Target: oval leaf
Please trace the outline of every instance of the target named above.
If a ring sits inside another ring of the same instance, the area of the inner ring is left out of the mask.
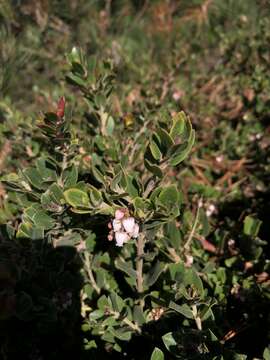
[[[153,352],[151,356],[151,359],[149,360],[164,360],[164,355],[163,353],[160,349],[156,347]]]
[[[69,189],[64,192],[65,201],[66,200],[68,204],[75,208],[88,208],[90,205],[89,198],[87,193],[79,189],[73,188]]]

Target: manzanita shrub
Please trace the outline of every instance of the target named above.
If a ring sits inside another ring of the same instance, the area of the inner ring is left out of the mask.
[[[215,305],[220,309],[225,301],[226,267],[219,267],[198,249],[191,249],[195,232],[205,234],[209,231],[209,224],[203,208],[203,198],[197,197],[197,207],[193,216],[184,194],[179,176],[195,141],[195,132],[188,116],[183,111],[170,116],[164,111],[157,115],[150,112],[138,118],[132,130],[127,122],[116,118],[112,111],[112,95],[115,76],[111,63],[88,59],[75,47],[68,57],[69,69],[65,79],[73,86],[76,97],[82,97],[85,103],[83,132],[74,125],[74,117],[68,103],[64,97],[60,98],[56,109],[41,115],[36,124],[43,134],[47,149],[36,160],[33,166],[22,168],[17,174],[11,173],[2,179],[18,209],[17,222],[7,224],[7,234],[18,241],[44,242],[56,249],[63,247],[75,247],[81,262],[84,282],[81,291],[81,315],[85,349],[96,358],[108,358],[112,356],[131,359],[246,359],[246,355],[241,355],[224,348],[224,344],[216,334]],[[260,222],[250,217],[245,221],[246,237],[257,238]],[[21,316],[25,311],[22,305],[14,312],[26,322],[28,317]],[[32,305],[29,293],[21,303]],[[198,261],[193,264],[194,256],[198,256]],[[71,304],[68,298],[64,308]]]

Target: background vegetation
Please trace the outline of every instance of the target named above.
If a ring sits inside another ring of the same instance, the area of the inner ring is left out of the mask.
[[[3,359],[55,359],[71,355],[77,358],[124,359],[270,359],[269,306],[269,234],[270,126],[269,117],[270,95],[270,6],[268,0],[212,0],[124,1],[58,0],[14,1],[0,0],[0,168],[2,181],[0,185],[0,323],[1,355]],[[131,272],[122,263],[131,264],[136,255],[131,243],[120,250],[107,241],[107,225],[113,218],[115,206],[128,207],[136,219],[147,218],[145,231],[154,240],[146,246],[145,264],[149,285],[145,292],[148,297],[143,312],[137,302]],[[196,132],[196,141],[188,157],[174,167],[161,167],[170,152],[160,154],[156,149],[147,157],[147,144],[158,126],[169,131],[172,117],[182,110],[188,115]],[[148,184],[147,171],[157,174],[159,164],[163,172],[159,185],[177,187],[177,193],[141,197],[145,202],[134,201]],[[83,195],[78,203],[65,192],[75,188],[93,194],[91,205],[83,203]],[[170,203],[156,204],[171,197],[182,203],[178,210]],[[58,112],[62,110],[59,100],[63,95],[66,101],[65,118]],[[148,218],[149,202],[155,203],[154,219]],[[128,179],[112,178],[120,173],[120,164],[126,172]],[[102,111],[112,117],[101,128]],[[117,183],[128,194],[115,197]],[[103,212],[99,196],[112,208]],[[149,225],[155,220],[160,222],[155,232]],[[149,280],[151,265],[155,266],[154,279]],[[143,182],[134,191],[134,180]],[[61,180],[60,192],[53,185]],[[52,197],[56,208],[48,208]],[[143,153],[151,163],[143,162]]]

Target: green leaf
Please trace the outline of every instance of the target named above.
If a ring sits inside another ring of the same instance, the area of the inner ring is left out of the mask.
[[[135,178],[136,177],[130,176],[132,175],[127,175],[126,178],[126,183],[127,181],[126,187],[125,189],[128,194],[132,197],[134,197],[138,196],[139,192],[139,186]]]
[[[102,310],[97,309],[97,310],[92,311],[89,315],[89,319],[90,321],[94,321],[99,319],[103,317],[104,315],[104,311]]]
[[[192,130],[191,137],[188,142],[185,143],[180,145],[178,151],[176,151],[174,155],[170,160],[170,164],[171,166],[175,166],[182,162],[188,155],[191,150],[193,145],[194,145],[195,139],[195,132],[196,131]]]
[[[185,267],[183,262],[179,263],[173,263],[168,266],[171,278],[173,281],[182,282],[184,282],[183,281],[185,274]]]
[[[37,227],[42,227],[45,229],[49,229],[53,227],[55,223],[54,219],[48,215],[47,215],[45,211],[43,211],[39,204],[35,204],[25,209],[23,216],[27,221],[29,220],[34,223]]]
[[[115,259],[115,264],[116,268],[124,272],[129,276],[134,279],[136,279],[137,273],[136,275],[136,271],[132,268],[131,264],[128,263],[118,259],[116,261]]]
[[[96,240],[96,235],[97,234],[90,232],[85,240],[87,250],[91,252],[93,252],[94,248],[96,244],[95,238]]]
[[[136,305],[135,304],[133,311],[133,318],[136,323],[140,326],[144,324],[146,321],[143,311],[141,307],[142,306]]]
[[[68,57],[67,55],[69,61],[71,62],[69,63],[80,63],[82,58],[82,54],[80,49],[79,48],[74,46],[71,51],[68,55]]]
[[[168,223],[165,225],[165,233],[168,238],[169,243],[171,244],[174,249],[179,249],[179,248],[181,244],[182,240],[179,228],[177,228],[176,223],[177,222],[173,221]]]
[[[75,232],[73,232],[67,231],[67,232],[63,234],[64,235],[58,238],[57,239],[55,245],[56,247],[63,246],[75,246],[75,245],[80,243],[81,239],[81,235]]]
[[[163,186],[162,188],[161,186],[156,188],[151,192],[150,196],[150,200],[153,202],[154,202],[161,192],[163,188]]]
[[[143,198],[137,197],[133,200],[134,211],[135,209],[135,215],[140,218],[141,218],[145,217],[145,201]]]
[[[181,314],[185,317],[189,319],[193,319],[194,317],[193,313],[189,306],[187,304],[179,305],[172,301],[170,301],[169,306],[169,308],[176,311],[177,312]]]
[[[74,165],[72,165],[72,166],[66,169],[63,174],[63,179],[65,187],[68,188],[75,186],[77,182],[78,178],[78,170],[76,166]]]
[[[112,301],[113,310],[120,313],[122,310],[125,304],[123,299],[117,294],[114,292],[113,291],[110,295],[111,303]]]
[[[55,223],[55,220],[48,215],[43,211],[37,211],[32,218],[32,220],[37,227],[43,228],[46,230],[48,230],[54,227]]]
[[[124,328],[120,328],[118,329],[114,328],[110,328],[109,330],[113,336],[114,336],[119,339],[123,341],[129,341],[131,338],[132,332],[130,331],[128,331]]]
[[[262,221],[251,216],[246,216],[244,220],[244,234],[253,237],[257,237],[259,232]]]
[[[63,194],[63,192],[59,185],[58,185],[54,183],[54,184],[51,185],[49,189],[50,190],[50,194],[52,198],[56,203],[61,204],[64,199]]]
[[[112,135],[115,127],[115,123],[114,119],[110,116],[109,115],[106,126],[106,130],[108,135]]]
[[[212,329],[208,329],[208,334],[209,332],[208,336],[211,342],[217,342],[219,341],[217,336],[210,330]]]
[[[158,198],[161,204],[168,209],[170,209],[174,207],[178,207],[180,206],[179,202],[180,198],[179,193],[175,185],[171,185],[163,189],[160,194]]]
[[[184,278],[185,285],[193,285],[201,296],[204,292],[203,284],[201,279],[197,273],[196,270],[190,269],[187,270],[185,274],[185,280]]]
[[[162,128],[158,128],[157,131],[159,137],[161,141],[161,144],[165,150],[166,151],[173,146],[174,143],[172,138],[167,131]]]
[[[150,149],[153,156],[155,160],[160,160],[162,158],[162,154],[158,146],[154,140],[151,140],[150,143]]]
[[[91,186],[89,192],[90,200],[93,207],[96,207],[101,204],[102,200],[102,196],[100,191],[98,191],[95,187]]]
[[[95,340],[92,340],[88,342],[87,343],[85,346],[85,350],[95,349],[97,348],[97,344],[96,344]],[[89,328],[88,324],[84,324],[83,326],[87,327],[85,328],[82,327],[83,332],[84,331],[86,331],[90,330],[90,326]]]
[[[149,360],[163,360],[165,359],[164,356],[163,352],[158,348],[156,346],[151,356],[151,359]]]
[[[41,158],[36,161],[36,167],[39,173],[42,180],[42,181],[46,182],[50,181],[54,181],[57,179],[55,171],[50,169],[47,167],[47,163],[45,158]]]
[[[97,167],[93,166],[92,169],[93,175],[97,181],[104,185],[105,185],[105,181],[104,177],[102,173]]]
[[[42,181],[40,174],[37,170],[38,169],[33,168],[29,168],[23,171],[23,175],[27,180],[30,184],[36,188],[41,190],[43,188]]]
[[[230,268],[231,267],[238,261],[238,257],[236,256],[235,256],[225,259],[225,265]]]
[[[247,355],[241,354],[235,354],[237,353],[233,354],[233,360],[246,360],[247,359]]]
[[[104,312],[107,307],[109,307],[109,303],[107,297],[104,295],[102,295],[98,300],[97,302],[98,308]]]
[[[265,348],[265,349],[263,353],[263,359],[266,360],[270,360],[270,348]]]
[[[17,238],[31,238],[32,230],[33,225],[29,222],[24,222],[19,225],[16,235]]]
[[[162,336],[162,339],[164,344],[168,351],[173,352],[177,349],[177,343],[174,336],[174,333],[170,332]]]
[[[155,175],[160,178],[162,178],[163,174],[161,169],[157,165],[153,164],[147,159],[145,157],[144,161],[145,163],[145,167],[151,172]]]
[[[180,113],[176,114],[173,118],[173,123],[172,127],[170,131],[170,137],[175,141],[177,137],[181,136],[184,132],[186,123],[187,122],[187,118],[184,112],[182,110]]]
[[[146,287],[150,287],[151,286],[156,282],[158,278],[164,270],[164,264],[160,263],[162,262],[157,261],[157,262],[149,271],[145,276],[144,279],[144,283]]]
[[[65,191],[64,194],[65,199],[68,204],[75,208],[89,208],[90,206],[89,198],[87,193],[83,191],[76,188],[72,188]]]
[[[66,76],[66,80],[71,84],[79,87],[85,88],[87,84],[86,81],[79,76],[76,75],[72,73],[70,73]]]

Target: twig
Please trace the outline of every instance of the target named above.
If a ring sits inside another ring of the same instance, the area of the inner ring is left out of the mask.
[[[204,184],[211,186],[211,182],[207,179],[203,172],[195,165],[193,163],[193,167],[195,171],[195,172],[201,180],[202,180]]]
[[[134,323],[131,321],[126,317],[122,319],[122,322],[129,326],[132,329],[138,332],[139,333],[141,333],[141,330],[139,326],[135,323]],[[116,317],[116,319],[120,318],[120,313],[115,311],[110,311],[110,314]]]
[[[170,258],[176,263],[179,263],[181,260],[180,256],[177,254],[175,249],[171,247],[168,248],[168,253],[170,254]]]
[[[199,218],[199,210],[201,207],[202,199],[199,199],[198,204],[197,210],[194,223],[192,227],[191,231],[187,240],[184,246],[184,250],[185,250],[189,249],[190,245],[191,242],[194,236],[197,226]]]
[[[145,121],[141,129],[136,134],[131,144],[132,145],[127,146],[124,152],[125,154],[129,154],[130,163],[134,162],[133,161],[133,158],[135,154],[139,147],[137,143],[137,142],[140,138],[146,131],[147,130],[147,126],[149,123],[149,121]]]
[[[137,285],[137,290],[140,296],[143,292],[143,265],[144,245],[145,241],[144,236],[144,234],[141,233],[137,241],[137,256],[136,265]],[[143,299],[140,299],[140,305],[143,309],[144,304]]]
[[[85,252],[84,255],[85,264],[85,268],[91,284],[96,292],[98,293],[96,294],[100,294],[101,290],[98,286],[95,280],[91,267],[90,256],[88,252]]]
[[[197,307],[195,304],[190,307],[192,307],[192,311],[196,325],[199,331],[200,330],[201,332],[202,328],[202,324],[201,319],[198,315]]]
[[[8,156],[11,152],[11,142],[8,140],[6,140],[1,150],[0,151],[0,170],[1,172],[5,165],[5,162]]]
[[[231,169],[226,172],[221,178],[219,178],[215,185],[216,186],[221,186],[224,182],[229,180],[231,177],[235,175],[235,173],[239,172],[245,163],[246,163],[247,159],[245,158],[243,158],[239,160],[231,167]]]

